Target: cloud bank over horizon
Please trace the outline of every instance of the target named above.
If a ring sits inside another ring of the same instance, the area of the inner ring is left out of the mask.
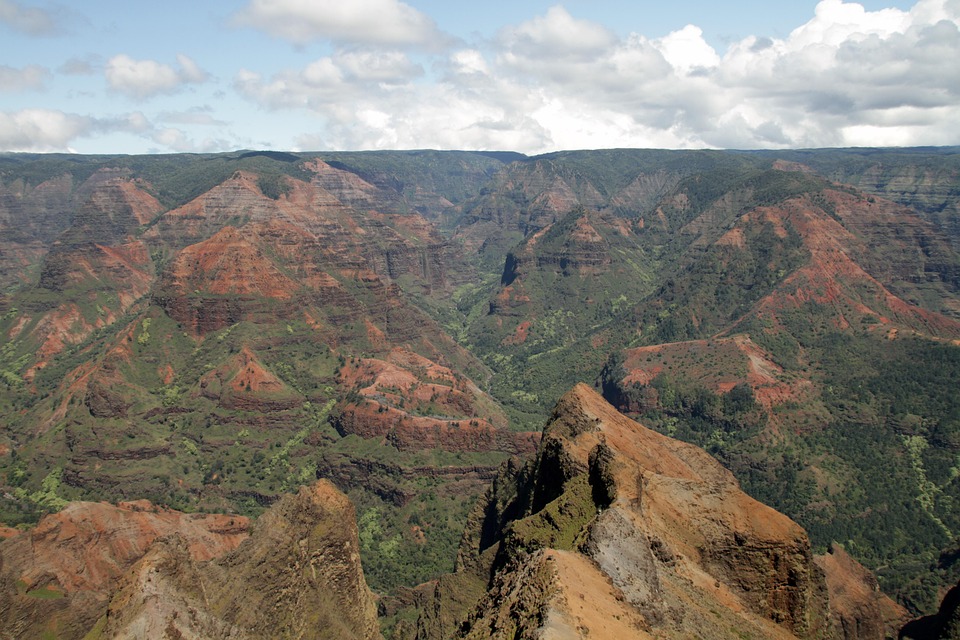
[[[152,56],[107,43],[101,50],[73,49],[94,20],[12,0],[0,0],[0,27],[47,50],[41,58],[0,59],[0,150],[41,152],[97,149],[127,152],[192,152],[255,148],[303,150],[411,149],[504,149],[533,154],[563,149],[626,147],[691,148],[747,148],[960,145],[960,0],[919,0],[907,8],[866,9],[860,3],[820,0],[806,22],[788,28],[784,37],[759,34],[738,38],[719,51],[693,16],[686,26],[655,37],[633,30],[625,32],[557,4],[486,34],[445,32],[429,12],[395,0],[359,0],[349,3],[312,0],[251,0],[209,20],[217,30],[202,47],[170,36],[177,49],[151,46]],[[288,54],[272,57],[265,53],[276,47]]]

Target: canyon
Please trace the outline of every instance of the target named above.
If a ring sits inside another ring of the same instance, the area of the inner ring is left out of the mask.
[[[255,637],[278,623],[290,637],[308,637],[299,610],[310,606],[326,627],[361,637],[563,637],[592,636],[679,637],[710,625],[721,638],[747,627],[760,637],[884,637],[912,617],[931,616],[960,576],[955,534],[960,529],[956,376],[960,374],[960,275],[956,215],[960,157],[953,149],[753,152],[606,150],[528,156],[477,152],[276,153],[262,152],[154,157],[0,155],[0,477],[5,611],[16,611],[16,635],[119,637],[166,633],[210,637]],[[103,541],[65,563],[18,564],[24,545],[70,547],[66,539]],[[289,554],[272,558],[257,532],[263,521],[301,537]],[[319,586],[323,580],[339,584],[357,608],[338,605]],[[318,523],[329,517],[354,524],[334,533]],[[251,557],[277,575],[251,577]],[[135,538],[110,537],[135,528]]]

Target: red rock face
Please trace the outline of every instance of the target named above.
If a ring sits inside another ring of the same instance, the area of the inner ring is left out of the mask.
[[[222,408],[264,412],[285,410],[302,405],[304,398],[266,368],[249,347],[244,347],[239,353],[222,366],[210,371],[201,378],[199,386],[199,394],[217,402]]]
[[[250,537],[234,550],[210,562],[196,562],[186,554],[181,538],[160,539],[122,579],[104,616],[99,619],[103,637],[263,638],[287,635],[308,640],[336,637],[346,640],[380,640],[375,599],[367,586],[360,563],[355,511],[349,499],[324,480],[284,497],[259,518]]]
[[[144,500],[115,506],[104,503],[72,503],[59,513],[45,516],[35,528],[0,542],[0,613],[5,631],[21,637],[39,637],[43,631],[56,628],[63,637],[82,637],[104,610],[121,575],[143,556],[154,541],[161,537],[176,534],[184,541],[191,557],[199,561],[218,557],[236,548],[249,534],[249,520],[241,516],[186,514],[154,506]]]
[[[792,331],[783,318],[802,319],[820,331],[866,331],[888,339],[910,334],[953,340],[960,338],[960,321],[909,302],[890,289],[895,286],[906,295],[920,286],[935,294],[927,297],[947,311],[955,299],[949,292],[951,277],[946,243],[923,220],[892,203],[828,189],[820,193],[795,197],[774,206],[761,206],[739,215],[743,194],[729,193],[680,231],[695,236],[692,244],[721,257],[721,269],[749,255],[758,228],[768,228],[780,241],[792,235],[803,254],[801,263],[772,285],[772,290],[732,323],[718,321],[716,314],[729,311],[702,304],[704,296],[692,295],[693,303],[682,309],[694,325],[713,321],[713,339],[678,342],[626,350],[622,384],[642,387],[664,372],[724,394],[743,381],[753,389],[756,399],[768,411],[772,428],[790,417],[770,410],[785,403],[812,407],[818,404],[819,384],[816,373],[784,375],[774,354],[764,353],[743,330],[773,335]],[[619,399],[621,409],[637,413],[657,407],[656,391],[648,388],[642,398],[634,394],[633,400]],[[722,220],[735,220],[734,225],[715,238],[715,226]],[[694,280],[684,286],[697,287]]]
[[[344,388],[353,388],[364,400],[341,402],[335,423],[341,433],[382,440],[400,449],[425,449],[440,448],[447,451],[501,451],[513,454],[532,454],[538,440],[538,433],[509,433],[505,415],[496,408],[496,403],[468,380],[450,369],[402,348],[395,348],[382,360],[369,358],[346,364],[341,368],[339,382]]]
[[[164,214],[157,224],[144,235],[149,240],[161,239],[178,247],[186,246],[208,238],[227,225],[238,227],[250,221],[264,221],[277,217],[280,212],[277,202],[262,195],[257,185],[257,176],[244,172],[236,172],[233,177],[190,202]]]
[[[84,638],[96,625],[98,637],[200,637],[208,638],[269,637],[280,627],[298,638],[328,638],[332,628],[337,637],[373,640],[380,638],[374,598],[365,581],[360,563],[355,511],[349,500],[328,482],[320,481],[280,500],[252,526],[246,518],[226,515],[182,514],[140,501],[118,504],[72,503],[58,514],[45,517],[35,528],[0,542],[0,612],[4,632],[14,637],[41,637],[49,632],[70,640]]]
[[[688,341],[630,349],[624,352],[625,359],[623,365],[626,375],[621,382],[625,385],[647,385],[658,375],[667,371],[681,371],[687,379],[694,380],[715,393],[726,393],[739,383],[746,382],[754,392],[756,400],[768,410],[790,401],[797,402],[808,396],[812,389],[810,380],[797,379],[796,375],[787,376],[773,358],[744,334],[727,338]],[[624,411],[639,412],[645,408],[624,406]]]
[[[546,160],[506,168],[494,181],[491,189],[468,208],[466,222],[458,231],[458,237],[470,248],[477,249],[487,246],[496,246],[508,251],[519,239],[546,228],[580,205],[597,211],[607,204],[606,199],[591,182],[577,173],[560,169]]]
[[[831,315],[835,328],[843,329],[868,317],[872,322],[872,330],[886,332],[892,329],[906,329],[930,336],[960,338],[960,322],[935,312],[910,304],[890,291],[877,277],[890,281],[904,278],[917,268],[916,254],[922,243],[917,238],[931,230],[915,216],[886,201],[872,203],[844,193],[827,191],[825,197],[844,225],[826,215],[807,197],[791,200],[776,207],[758,209],[743,218],[743,224],[749,224],[756,218],[770,222],[782,229],[788,224],[798,231],[810,256],[806,264],[783,281],[772,294],[756,305],[755,314],[775,320],[779,308],[797,308],[811,301]],[[915,255],[909,270],[899,263],[908,252]],[[945,243],[936,241],[936,234],[932,234],[933,244],[945,249]],[[879,253],[872,249],[881,244],[884,250]]]
[[[241,295],[288,300],[297,292],[298,284],[282,274],[254,243],[255,239],[245,239],[236,228],[227,226],[209,239],[186,248],[178,256],[171,267],[167,276],[168,284],[177,294],[186,295],[195,290],[214,295]]]
[[[59,300],[52,310],[25,314],[25,321],[34,323],[29,338],[38,344],[37,358],[25,377],[29,379],[67,346],[80,343],[95,330],[111,324],[148,293],[155,279],[154,269],[147,244],[134,237],[134,232],[160,211],[161,205],[135,182],[107,174],[96,174],[78,193],[86,193],[86,199],[78,209],[72,226],[58,239],[44,259],[39,279],[39,288]]]
[[[37,185],[29,185],[19,178],[5,184],[0,180],[0,273],[0,283],[4,288],[13,284],[25,284],[29,281],[28,272],[29,267],[39,262],[48,251],[53,241],[70,226],[73,207],[74,181],[68,174],[42,182]]]
[[[276,201],[260,193],[255,175],[238,172],[233,178],[186,205],[167,213],[145,236],[180,250],[163,276],[154,298],[179,322],[200,336],[242,320],[272,322],[278,317],[286,321],[307,312],[318,323],[336,327],[366,317],[378,324],[376,316],[399,304],[391,281],[408,275],[427,292],[448,287],[447,270],[458,261],[449,245],[417,214],[389,215],[350,208],[324,187],[325,182],[318,177],[311,183],[287,179],[289,190]],[[380,300],[363,303],[346,290],[353,282],[370,291]],[[340,187],[357,197],[346,198],[354,206],[373,206],[341,183]],[[329,168],[348,182],[359,177]],[[359,192],[380,193],[369,184]]]
[[[192,557],[197,560],[209,560],[235,548],[249,535],[249,518],[214,514],[191,515],[155,506],[143,500],[114,506],[104,503],[73,503],[56,514],[45,516],[36,527],[2,543],[0,551],[4,559],[3,571],[15,573],[28,591],[45,587],[67,593],[79,591],[101,591],[139,558],[156,538],[176,533],[186,538]]]
[[[842,637],[846,640],[865,640],[869,638],[893,638],[908,619],[909,615],[905,609],[880,591],[877,581],[873,574],[850,556],[841,546],[833,544],[828,554],[815,557],[815,562],[824,572],[829,592],[831,615],[836,629],[842,630]]]
[[[531,432],[516,433],[494,427],[484,419],[444,419],[412,415],[392,407],[386,407],[375,401],[362,401],[344,406],[334,420],[334,425],[342,435],[355,434],[367,439],[378,439],[401,450],[438,449],[454,452],[472,452],[497,451],[519,455],[528,455],[535,450],[540,434]]]

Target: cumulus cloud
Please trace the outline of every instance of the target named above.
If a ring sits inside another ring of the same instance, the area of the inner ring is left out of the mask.
[[[500,40],[504,47],[514,54],[535,56],[539,57],[547,55],[568,59],[587,59],[603,52],[615,43],[617,38],[614,33],[602,25],[590,21],[574,19],[562,6],[554,6],[548,10],[546,14],[514,27],[508,27],[501,31]]]
[[[0,23],[4,24],[14,30],[33,36],[47,36],[58,35],[64,31],[61,17],[57,11],[25,6],[14,0],[0,0]]]
[[[96,117],[49,109],[25,109],[17,111],[0,112],[0,150],[11,152],[74,152],[74,146],[79,140],[126,133],[163,146],[156,151],[210,152],[220,151],[236,148],[236,144],[220,138],[205,137],[196,142],[184,129],[156,125],[140,111],[105,117]],[[216,121],[205,121],[201,118],[192,121],[188,118],[183,118],[185,125],[216,124]],[[178,120],[177,114],[163,114],[171,124]],[[203,114],[205,109],[201,107],[184,113]]]
[[[413,46],[428,49],[436,49],[450,41],[429,17],[399,0],[352,0],[345,2],[338,0],[251,0],[245,8],[235,15],[234,19],[237,24],[254,28],[297,44],[305,44],[318,40],[359,45]]]
[[[232,142],[222,138],[207,137],[197,141],[190,137],[188,133],[181,129],[169,127],[157,129],[151,132],[149,138],[154,142],[161,145],[163,151],[170,151],[182,153],[209,153],[227,151],[236,148]]]
[[[19,69],[0,64],[0,92],[17,92],[27,90],[33,90],[42,89],[50,74],[47,69],[38,65],[32,65]]]
[[[297,44],[322,39],[337,44],[332,53],[295,67],[269,72],[242,69],[233,77],[232,90],[261,109],[307,115],[316,125],[301,127],[296,146],[310,149],[433,148],[510,149],[533,153],[562,149],[611,147],[736,148],[960,144],[960,64],[960,0],[918,0],[911,10],[869,11],[848,0],[821,0],[807,22],[780,39],[757,33],[718,50],[710,46],[699,26],[692,24],[656,39],[637,32],[624,36],[557,6],[524,22],[500,29],[490,40],[430,50],[427,45],[443,37],[428,17],[395,0],[318,1],[294,0],[251,0],[236,19]],[[74,139],[123,130],[168,150],[217,150],[231,134],[207,107],[151,115],[155,123],[126,116],[111,121],[40,109],[3,114],[0,148],[23,148],[36,135],[35,148],[65,149]],[[139,100],[180,91],[185,85],[208,81],[208,74],[186,55],[169,64],[119,55],[104,65],[81,59],[64,64],[61,73],[84,73],[103,65],[109,85],[115,91]],[[41,88],[45,82],[42,70],[0,68],[0,85]]]
[[[136,60],[125,54],[119,54],[108,60],[105,73],[108,84],[111,89],[135,99],[142,100],[156,95],[175,93],[185,85],[205,82],[209,76],[190,58],[181,54],[177,54],[179,69],[151,60]]]
[[[671,33],[655,42],[656,47],[673,68],[682,73],[687,73],[695,69],[703,69],[715,67],[719,64],[720,58],[712,47],[704,40],[702,30],[694,25],[687,25],[682,29]]]
[[[330,110],[354,113],[356,104],[368,103],[398,92],[408,95],[413,81],[424,74],[422,67],[414,63],[402,52],[339,52],[333,56],[321,58],[310,63],[300,71],[283,71],[267,79],[260,74],[242,68],[234,80],[234,88],[242,95],[270,109],[303,107],[315,110]]]
[[[418,64],[413,63],[403,52],[390,51],[392,52],[342,52],[337,54],[333,63],[346,74],[362,82],[382,82],[392,84],[397,84],[407,82],[424,74],[423,68]]]
[[[470,49],[453,52],[443,64],[444,81],[429,88],[373,95],[360,92],[360,99],[376,112],[390,114],[377,128],[373,121],[338,112],[321,101],[305,101],[337,131],[336,140],[369,148],[406,139],[419,146],[463,146],[471,142],[483,148],[516,148],[530,152],[576,147],[642,146],[751,148],[861,145],[960,144],[960,66],[953,63],[960,55],[960,3],[955,0],[921,0],[909,11],[886,9],[872,12],[853,2],[822,0],[809,21],[781,39],[753,35],[718,53],[705,41],[701,30],[693,24],[655,40],[636,33],[619,39],[598,24],[575,18],[559,6],[525,23],[501,31],[491,50]],[[424,102],[454,105],[456,117],[431,112]],[[506,147],[511,141],[532,146]],[[431,118],[427,127],[420,118]]]
[[[69,150],[69,145],[75,138],[88,134],[97,125],[94,119],[60,111],[44,109],[27,109],[10,113],[0,111],[0,148],[9,151],[37,151],[44,152]]]

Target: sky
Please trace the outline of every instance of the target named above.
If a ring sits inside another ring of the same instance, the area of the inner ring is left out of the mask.
[[[161,2],[0,0],[0,151],[119,153],[215,152],[248,149],[303,151],[387,149],[452,149],[509,150],[532,154],[568,149],[624,148],[791,148],[960,145],[960,0],[745,0],[729,2],[698,0],[488,0],[471,3],[431,0],[170,0]]]

